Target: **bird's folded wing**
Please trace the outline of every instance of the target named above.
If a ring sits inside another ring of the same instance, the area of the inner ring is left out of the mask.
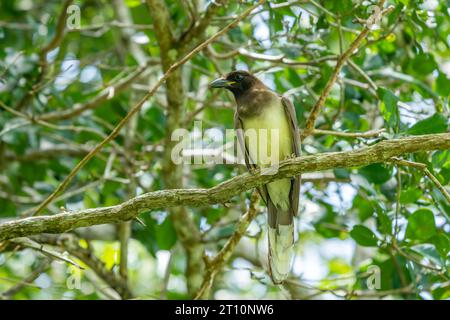
[[[235,112],[234,117],[234,126],[238,140],[239,145],[241,149],[242,154],[243,154],[246,166],[248,170],[251,170],[256,168],[255,161],[252,161],[246,144],[245,142],[242,121],[241,121],[237,112]],[[267,188],[265,185],[257,188],[257,189],[266,205],[267,205],[268,197],[268,193]]]
[[[294,152],[297,157],[301,155],[300,143],[300,133],[298,127],[295,109],[291,101],[285,97],[281,97],[282,102],[289,124],[291,132],[292,140],[294,148]],[[296,176],[292,184],[290,194],[291,201],[291,205],[294,211],[294,215],[297,215],[298,210],[300,187],[301,180],[300,176]]]

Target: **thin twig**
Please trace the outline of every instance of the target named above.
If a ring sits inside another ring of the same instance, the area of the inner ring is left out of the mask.
[[[49,43],[42,48],[39,53],[39,65],[41,69],[38,77],[36,83],[32,87],[30,91],[28,91],[18,103],[15,109],[20,110],[28,103],[31,98],[37,94],[42,85],[45,80],[44,78],[47,72],[47,54],[52,50],[58,47],[62,41],[64,37],[65,31],[66,21],[68,14],[67,10],[73,1],[74,0],[66,0],[63,5],[61,13],[58,18],[55,35],[54,36]]]
[[[378,88],[378,87],[375,83],[365,71],[360,68],[357,64],[352,61],[352,59],[348,59],[347,63],[365,79],[368,83],[370,87],[376,91]]]
[[[46,271],[50,264],[49,263],[50,259],[46,259],[41,262],[37,267],[37,268],[32,271],[32,273],[25,278],[20,282],[1,294],[0,295],[0,299],[9,299],[24,288],[24,287],[28,286],[35,280],[44,272]]]
[[[355,138],[371,138],[380,136],[382,133],[386,131],[386,129],[382,128],[384,129],[373,130],[365,132],[353,132],[333,131],[331,130],[313,129],[312,135],[329,135],[342,137]]]
[[[206,261],[206,270],[202,284],[195,297],[195,299],[202,299],[207,298],[216,276],[222,269],[231,256],[236,246],[244,234],[252,220],[257,216],[258,212],[259,195],[257,191],[254,191],[252,195],[247,213],[242,216],[237,225],[235,231],[217,255],[211,260],[205,257]]]
[[[434,271],[441,275],[444,279],[448,279],[448,278],[445,274],[446,271],[445,268],[437,267],[435,265],[427,264],[423,263],[420,259],[403,251],[400,247],[393,243],[392,242],[392,246],[394,250],[407,259],[410,260],[424,268]]]
[[[46,234],[33,237],[33,240],[50,245],[59,247],[64,249],[71,255],[81,260],[101,279],[120,295],[122,299],[130,299],[133,295],[126,281],[115,272],[113,270],[109,270],[104,263],[95,255],[91,251],[89,247],[85,248],[80,245],[80,239],[73,234],[55,235]]]
[[[146,63],[140,66],[135,70],[115,83],[116,84],[109,85],[97,95],[88,101],[83,103],[77,103],[72,108],[45,113],[34,117],[36,121],[42,120],[47,121],[66,120],[79,115],[87,110],[93,109],[117,95],[126,89],[147,70],[149,66],[156,64],[157,60],[153,59],[149,59]]]
[[[399,165],[407,166],[415,168],[422,170],[441,192],[446,199],[449,204],[450,204],[450,194],[434,175],[429,171],[426,165],[426,164],[415,162],[405,160],[393,157],[391,161]]]
[[[392,241],[396,242],[397,241],[398,227],[398,217],[400,213],[400,202],[402,187],[401,173],[399,167],[397,167],[397,173],[396,177],[397,183],[396,198],[395,217],[395,221],[393,233],[393,237]]]
[[[53,250],[49,248],[28,238],[22,237],[24,238],[17,238],[10,240],[13,243],[17,245],[35,250],[53,259],[60,260],[76,267],[79,269],[84,269],[84,268],[74,261],[72,259],[68,258],[61,253]]]
[[[401,295],[414,293],[416,292],[416,288],[414,286],[412,282],[410,285],[400,288],[388,290],[383,290],[379,291],[375,290],[360,290],[349,292],[347,296],[345,297],[348,299],[356,297],[360,298],[364,297],[365,298],[376,298],[374,297],[381,298],[386,296],[395,295]]]
[[[370,31],[370,27],[366,25],[356,38],[350,45],[348,49],[338,58],[335,68],[327,83],[315,105],[314,105],[306,122],[305,129],[302,135],[303,138],[311,134],[314,128],[315,122],[319,114],[320,110],[324,104],[328,96],[331,91],[332,87],[336,81],[341,70],[346,61],[354,54],[357,49],[366,38]],[[383,10],[382,13],[386,14],[393,10],[394,7],[389,7],[389,10]],[[380,10],[384,4],[385,0],[380,0],[379,4]]]

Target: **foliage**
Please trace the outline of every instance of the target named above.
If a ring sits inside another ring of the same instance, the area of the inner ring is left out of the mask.
[[[13,110],[0,109],[0,222],[30,214],[58,185],[89,150],[106,136],[159,78],[165,69],[159,60],[177,61],[208,37],[216,33],[253,2],[230,1],[214,10],[204,30],[190,39],[185,47],[162,52],[151,12],[146,1],[73,1],[80,9],[81,29],[66,30],[59,45],[40,58],[43,48],[55,38],[64,1],[14,1],[0,2],[0,102]],[[172,93],[168,86],[160,88],[114,141],[105,147],[77,174],[67,190],[48,206],[46,214],[115,205],[142,193],[164,189],[173,173],[165,171],[168,128],[177,120],[176,127],[194,130],[195,120],[202,120],[204,148],[217,145],[217,132],[232,128],[234,103],[229,93],[208,91],[207,84],[215,77],[235,68],[251,70],[275,91],[288,94],[294,103],[300,128],[304,127],[310,111],[332,75],[336,59],[352,42],[365,25],[356,18],[367,19],[376,2],[356,0],[287,2],[273,1],[265,4],[221,38],[181,67],[182,89]],[[304,176],[293,278],[285,287],[292,298],[344,298],[385,297],[423,299],[449,299],[450,205],[435,183],[418,168],[388,162],[360,168],[342,169]],[[363,132],[385,128],[385,133],[367,138],[314,133],[303,141],[303,154],[351,150],[383,140],[412,135],[448,132],[450,97],[450,0],[422,1],[388,0],[385,6],[394,5],[393,11],[372,27],[362,45],[344,66],[321,111],[315,128],[340,132]],[[131,238],[129,242],[128,281],[133,295],[142,298],[191,298],[187,268],[189,247],[179,230],[190,222],[175,219],[172,211],[163,208],[142,215],[131,223]],[[85,261],[68,250],[70,258],[86,267],[86,272],[55,258],[46,266],[48,256],[31,249],[13,251],[11,243],[0,245],[0,293],[5,292],[41,266],[45,270],[8,299],[104,299],[118,296],[116,291],[103,288],[113,286]],[[211,298],[286,298],[285,293],[270,283],[265,272],[265,217],[264,213],[255,219],[212,288]],[[210,254],[216,254],[231,235],[248,202],[246,193],[224,205],[184,208],[201,236],[197,243]],[[90,249],[111,274],[119,274],[120,256],[119,231],[117,225],[76,230],[79,246]],[[236,165],[184,165],[178,188],[205,188],[217,185],[242,171]],[[215,5],[209,1],[166,1],[173,34],[178,40],[196,27],[195,20],[208,18],[202,13]],[[450,150],[404,155],[405,160],[423,163],[447,191],[450,179]],[[168,110],[173,107],[166,102],[175,96],[183,102],[178,121]],[[381,288],[368,288],[372,267],[379,268]],[[138,71],[141,56],[151,60],[134,79],[121,86],[125,78]],[[64,118],[61,112],[86,106],[83,111]],[[67,248],[52,243],[62,254]]]

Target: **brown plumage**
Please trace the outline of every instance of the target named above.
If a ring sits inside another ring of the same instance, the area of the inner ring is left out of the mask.
[[[245,161],[246,165],[249,170],[257,166],[266,167],[272,166],[292,155],[300,156],[300,141],[295,110],[291,102],[286,98],[279,95],[271,90],[253,75],[245,71],[234,71],[212,82],[210,86],[214,88],[225,88],[231,91],[235,98],[237,106],[234,119],[234,124]],[[269,259],[269,269],[271,277],[274,283],[278,284],[285,280],[288,275],[293,254],[294,232],[294,222],[293,217],[297,215],[299,201],[300,183],[300,175],[291,179],[281,179],[257,188],[268,208]],[[258,140],[257,146],[245,138],[249,129],[256,129]],[[265,162],[260,158],[262,148],[270,151],[270,163]],[[273,129],[277,129],[279,139],[273,147]],[[263,135],[261,129],[266,129],[267,137]]]

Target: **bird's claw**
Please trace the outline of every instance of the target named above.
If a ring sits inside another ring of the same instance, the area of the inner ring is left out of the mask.
[[[294,153],[291,154],[286,156],[285,159],[286,160],[293,159],[297,157],[298,156]]]

